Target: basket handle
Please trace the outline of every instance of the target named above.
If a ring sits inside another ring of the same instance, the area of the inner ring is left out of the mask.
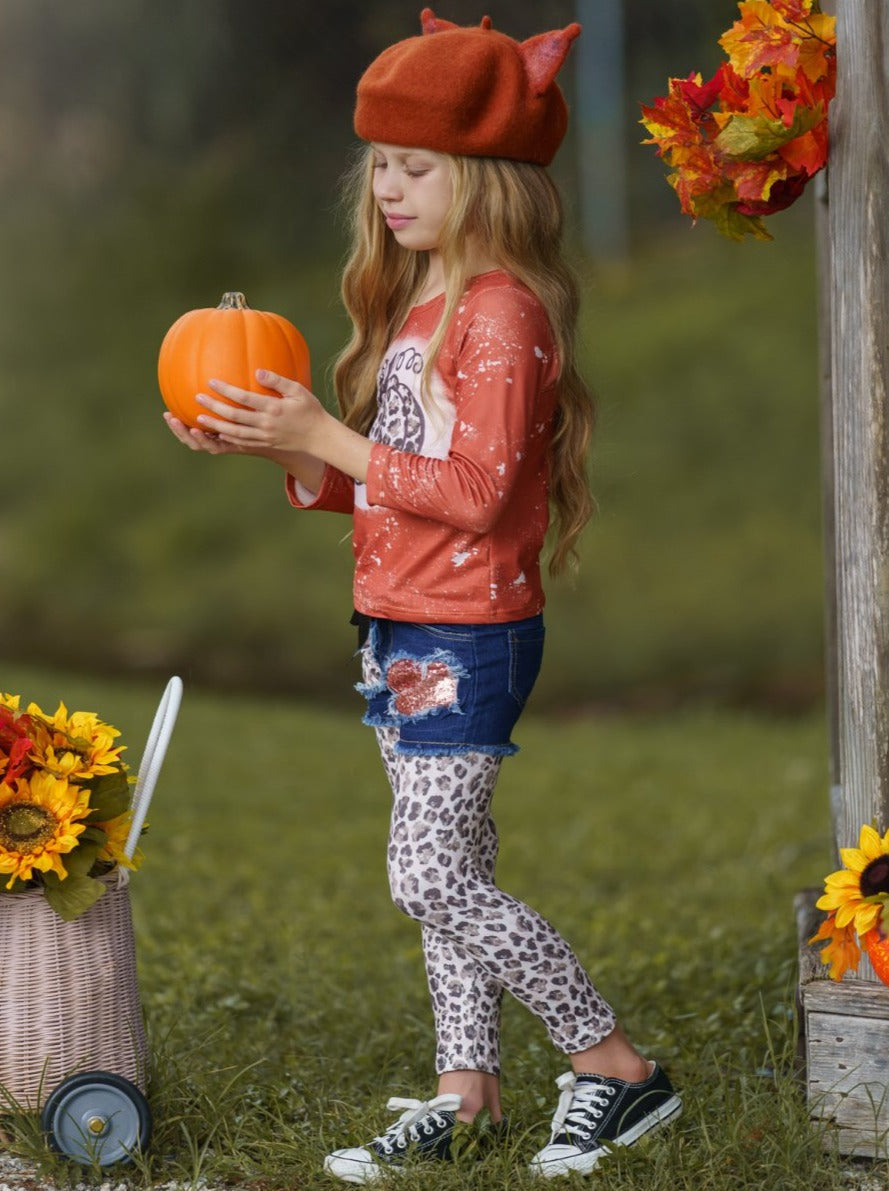
[[[182,680],[177,676],[172,676],[169,681],[158,705],[140,765],[134,791],[132,803],[133,817],[124,852],[127,859],[132,859],[141,832],[177,717],[183,690]]]

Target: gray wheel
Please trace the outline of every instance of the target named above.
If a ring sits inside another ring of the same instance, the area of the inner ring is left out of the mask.
[[[58,1152],[84,1165],[110,1166],[116,1163],[129,1161],[136,1153],[147,1148],[151,1136],[152,1120],[148,1103],[139,1088],[123,1077],[104,1071],[95,1071],[75,1075],[63,1081],[46,1100],[41,1114],[41,1124],[50,1146]]]

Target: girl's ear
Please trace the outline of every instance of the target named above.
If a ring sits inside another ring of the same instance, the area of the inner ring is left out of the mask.
[[[557,74],[564,62],[572,42],[581,33],[581,26],[576,22],[563,29],[537,35],[520,44],[519,48],[523,59],[527,76],[535,94],[542,95],[554,82]]]

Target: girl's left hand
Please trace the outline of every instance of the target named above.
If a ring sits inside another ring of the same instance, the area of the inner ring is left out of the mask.
[[[276,459],[307,451],[310,437],[329,416],[316,397],[299,382],[260,369],[255,376],[259,383],[278,392],[280,398],[242,389],[220,380],[210,380],[209,385],[214,393],[238,404],[239,408],[208,394],[196,394],[196,400],[208,411],[197,418],[202,430],[217,435],[219,440],[244,453],[261,455]]]

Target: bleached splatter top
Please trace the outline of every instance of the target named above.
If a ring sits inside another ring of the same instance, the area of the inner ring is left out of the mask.
[[[443,295],[414,308],[381,362],[377,391],[378,411],[369,436],[374,443],[366,485],[328,466],[317,495],[288,478],[288,495],[294,506],[354,513],[354,603],[359,612],[390,619],[434,623],[504,622],[536,614],[544,604],[539,558],[548,521],[547,451],[552,432],[558,364],[549,320],[537,298],[507,273],[495,270],[472,279],[449,327],[431,380],[432,401],[420,391],[424,353],[442,315]]]

